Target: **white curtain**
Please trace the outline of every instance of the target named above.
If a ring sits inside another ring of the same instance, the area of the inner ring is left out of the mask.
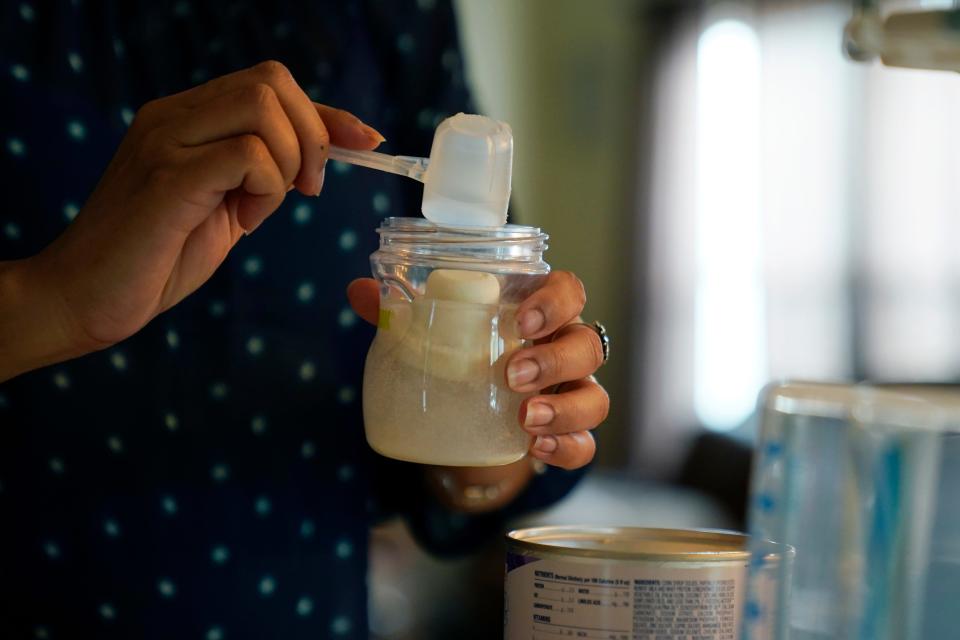
[[[960,75],[895,69],[851,63],[841,55],[841,31],[852,10],[848,2],[782,1],[751,5],[722,5],[680,22],[666,46],[656,81],[649,218],[649,259],[644,306],[648,330],[640,352],[647,382],[638,402],[638,430],[633,461],[655,470],[671,466],[684,441],[699,428],[742,431],[761,385],[774,379],[944,381],[960,379],[960,113]]]

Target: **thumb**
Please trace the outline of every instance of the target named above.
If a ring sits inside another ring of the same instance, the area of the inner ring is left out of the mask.
[[[351,306],[356,313],[367,322],[373,325],[377,325],[379,314],[379,287],[376,281],[370,278],[362,278],[355,280],[348,285],[347,290],[347,296]]]

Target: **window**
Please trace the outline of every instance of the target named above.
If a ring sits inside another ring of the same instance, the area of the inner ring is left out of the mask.
[[[851,12],[850,2],[766,2],[752,11],[728,4],[695,15],[688,10],[673,25],[655,81],[655,115],[649,201],[648,329],[642,365],[647,372],[639,419],[644,427],[634,449],[634,461],[653,467],[668,465],[691,433],[704,427],[743,432],[762,384],[775,379],[914,381],[956,381],[960,375],[960,124],[960,78],[955,74],[895,69],[849,62],[840,53],[842,29]]]

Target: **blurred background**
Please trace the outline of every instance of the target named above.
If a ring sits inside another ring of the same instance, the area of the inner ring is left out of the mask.
[[[610,419],[598,432],[600,447],[595,469],[568,500],[517,525],[551,522],[742,528],[754,405],[761,386],[774,379],[869,380],[884,382],[948,382],[960,379],[960,180],[960,79],[955,74],[893,69],[849,62],[841,54],[841,35],[853,3],[827,0],[716,3],[672,0],[457,0],[457,11],[469,82],[483,112],[511,123],[515,134],[514,221],[541,226],[551,235],[550,264],[579,274],[590,297],[584,317],[604,321],[613,339],[612,359],[599,375],[614,399]],[[431,559],[419,552],[397,523],[374,532],[373,629],[382,638],[497,637],[500,632],[502,548],[454,561]],[[883,9],[952,6],[950,1],[881,2]]]

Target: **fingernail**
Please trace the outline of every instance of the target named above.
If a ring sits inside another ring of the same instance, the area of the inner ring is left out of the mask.
[[[317,186],[315,196],[319,196],[323,186],[325,177],[325,162],[324,165],[320,172]]]
[[[510,363],[507,370],[508,383],[511,388],[515,389],[533,381],[539,376],[540,370],[539,366],[536,361],[529,359],[522,359]]]
[[[286,188],[286,192],[289,192],[294,189],[295,185],[292,183]]]
[[[534,443],[533,448],[543,453],[553,453],[558,448],[558,442],[554,436],[546,435],[544,436],[538,436]]]
[[[241,227],[245,236],[249,236],[262,224],[263,220],[251,225],[249,229]]]
[[[546,425],[553,421],[555,413],[551,405],[540,402],[527,404],[523,423],[524,427],[539,426]]]
[[[360,128],[364,135],[370,140],[375,143],[379,145],[380,143],[385,142],[385,138],[375,129],[365,124],[360,123]]]
[[[518,323],[521,337],[526,337],[534,335],[542,329],[545,323],[545,315],[540,309],[531,309],[520,314],[518,318]]]

